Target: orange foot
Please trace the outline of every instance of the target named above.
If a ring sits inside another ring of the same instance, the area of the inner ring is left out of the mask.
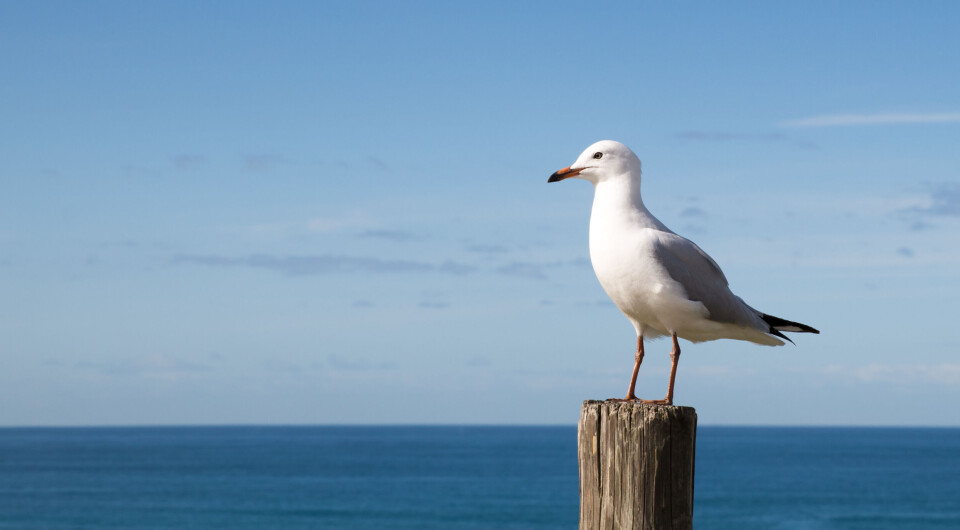
[[[672,405],[672,399],[668,399],[664,399],[654,400],[643,400],[641,399],[636,401],[644,404],[661,405]]]

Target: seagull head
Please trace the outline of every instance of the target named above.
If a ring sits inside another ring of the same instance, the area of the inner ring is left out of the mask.
[[[578,178],[589,181],[595,185],[608,179],[621,178],[639,179],[641,174],[641,163],[638,157],[624,144],[610,140],[603,140],[593,144],[583,151],[572,165],[557,171],[549,177],[548,182],[557,182],[569,178]]]

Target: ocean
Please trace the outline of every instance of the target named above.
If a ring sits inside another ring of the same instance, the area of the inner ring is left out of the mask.
[[[575,426],[544,427],[450,426],[341,427],[337,426],[234,427],[0,428],[0,528],[18,529],[299,528],[322,529],[577,529],[579,497]],[[960,428],[835,428],[702,426],[698,428],[694,524],[696,529],[960,529]]]

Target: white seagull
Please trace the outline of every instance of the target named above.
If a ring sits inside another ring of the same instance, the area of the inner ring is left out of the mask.
[[[788,338],[780,332],[820,332],[809,326],[765,314],[753,308],[731,292],[726,278],[717,263],[694,243],[670,230],[647,210],[641,198],[641,162],[629,148],[617,141],[603,140],[588,147],[573,164],[552,174],[547,182],[556,182],[569,178],[578,178],[592,182],[595,190],[589,229],[589,246],[591,261],[598,280],[610,298],[635,326],[637,334],[635,362],[628,393],[623,400],[668,405],[673,403],[674,383],[680,351],[678,337],[695,343],[725,338],[743,340],[765,345],[783,345]],[[657,338],[663,336],[672,336],[671,370],[667,394],[663,400],[639,400],[635,394],[636,379],[644,354],[644,338]]]

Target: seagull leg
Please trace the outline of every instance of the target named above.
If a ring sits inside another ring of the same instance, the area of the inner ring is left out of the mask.
[[[674,385],[678,363],[681,352],[676,333],[672,334],[673,345],[673,349],[670,354],[671,358],[671,370],[670,377],[666,399],[666,404],[672,405],[674,390]]]
[[[669,383],[666,398],[661,400],[638,400],[642,403],[651,404],[672,405],[673,399],[675,377],[679,358],[681,352],[676,333],[673,333],[672,337],[673,343],[673,348],[670,354],[671,360],[671,370]]]
[[[637,349],[635,355],[635,364],[632,375],[628,392],[626,397],[622,399],[615,398],[611,398],[606,401],[624,402],[631,401],[639,401],[635,394],[635,389],[638,372],[644,356],[643,337],[639,334],[637,342]]]

